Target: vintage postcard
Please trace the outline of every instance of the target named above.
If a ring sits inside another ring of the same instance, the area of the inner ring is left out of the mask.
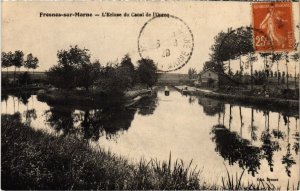
[[[209,190],[300,190],[299,125],[299,23],[299,2],[286,1],[178,1],[1,1],[1,189],[6,190]]]

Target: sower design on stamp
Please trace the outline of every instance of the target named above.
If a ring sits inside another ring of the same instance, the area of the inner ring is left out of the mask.
[[[256,51],[292,51],[294,48],[294,39],[292,13],[292,2],[265,2],[263,3],[252,3],[252,11],[254,34],[254,47]]]
[[[141,58],[149,58],[153,60],[156,64],[159,71],[164,72],[168,72],[177,70],[183,67],[190,59],[192,55],[194,46],[194,38],[192,32],[188,26],[184,21],[177,17],[169,15],[169,17],[152,17],[149,21],[145,23],[140,32],[138,40],[138,46],[139,54]]]

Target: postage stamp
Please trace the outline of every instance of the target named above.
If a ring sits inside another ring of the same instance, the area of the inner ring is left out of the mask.
[[[292,51],[294,48],[294,40],[295,42],[293,28],[292,6],[292,2],[266,2],[262,3],[252,3],[252,14],[254,33],[253,38],[254,36],[254,47],[256,51],[260,51],[264,52],[269,51]]]
[[[141,58],[149,58],[153,60],[157,65],[158,70],[162,72],[169,72],[177,70],[183,67],[190,59],[192,55],[194,46],[194,39],[193,34],[188,25],[181,19],[175,16],[169,15],[166,17],[154,17],[145,23],[141,29],[138,39],[138,48],[139,54]]]

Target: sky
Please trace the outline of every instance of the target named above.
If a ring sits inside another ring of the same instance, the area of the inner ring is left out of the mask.
[[[167,13],[175,16],[181,19],[188,25],[192,32],[194,37],[194,47],[191,59],[184,67],[176,71],[176,73],[187,73],[189,68],[194,68],[199,72],[202,68],[205,61],[209,60],[210,48],[214,41],[214,37],[221,31],[227,31],[228,27],[236,28],[250,25],[252,21],[251,10],[251,4],[248,2],[217,2],[175,1],[171,2],[3,2],[2,9],[2,51],[9,51],[22,50],[26,56],[30,52],[39,59],[39,67],[36,71],[45,71],[57,63],[57,51],[63,49],[67,49],[71,46],[77,45],[81,48],[86,48],[90,50],[92,60],[98,59],[103,66],[108,62],[118,62],[128,53],[131,57],[134,64],[140,59],[138,52],[138,37],[142,27],[151,17],[94,17],[81,18],[75,17],[68,18],[58,17],[40,17],[40,13],[71,13],[78,12],[85,13],[102,14],[103,12],[126,13],[140,13],[151,12]],[[299,4],[293,2],[293,7],[294,25],[299,22]],[[262,69],[263,65],[261,59],[255,64],[254,69]],[[231,65],[234,70],[238,68],[238,62],[233,61]],[[295,33],[297,42],[299,40],[299,31]],[[280,68],[284,71],[284,63],[280,63]],[[295,63],[289,63],[293,65],[290,69],[294,68]]]

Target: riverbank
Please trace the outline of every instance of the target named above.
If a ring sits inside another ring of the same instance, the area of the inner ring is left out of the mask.
[[[34,92],[42,89],[46,89],[49,87],[45,86],[44,86],[37,84],[35,85],[31,84],[26,86],[12,87],[3,87],[1,90],[2,93],[7,94],[11,93],[24,92]]]
[[[288,111],[288,110],[297,112],[298,114],[299,106],[299,101],[297,100],[293,100],[274,98],[270,98],[260,97],[235,95],[218,93],[210,90],[202,89],[193,87],[185,86],[174,86],[175,90],[181,91],[184,89],[187,94],[193,95],[204,96],[210,98],[221,100],[230,103],[238,103],[242,105],[246,105],[255,106],[262,108],[266,108],[277,111],[280,110]],[[187,87],[186,89],[184,88]]]
[[[128,107],[133,105],[137,103],[141,98],[151,95],[151,91],[144,89],[131,90],[127,91],[122,94],[107,95],[100,91],[90,91],[90,92],[75,90],[67,90],[51,89],[46,90],[42,90],[38,91],[37,95],[39,100],[52,104],[77,105],[84,103],[85,106],[109,105],[119,104],[123,104]]]
[[[199,185],[199,173],[190,169],[179,162],[173,163],[171,169],[171,158],[169,162],[147,161],[142,160],[137,164],[132,164],[125,159],[105,151],[100,148],[96,151],[91,149],[88,145],[87,141],[81,140],[71,136],[65,137],[55,137],[44,133],[40,131],[36,131],[26,126],[20,122],[20,116],[16,115],[2,115],[2,120],[1,134],[2,142],[1,146],[2,158],[2,168],[1,172],[2,176],[2,189],[26,189],[34,190],[38,189],[81,190],[91,189],[95,190],[104,189],[199,189],[207,189],[208,187]]]

